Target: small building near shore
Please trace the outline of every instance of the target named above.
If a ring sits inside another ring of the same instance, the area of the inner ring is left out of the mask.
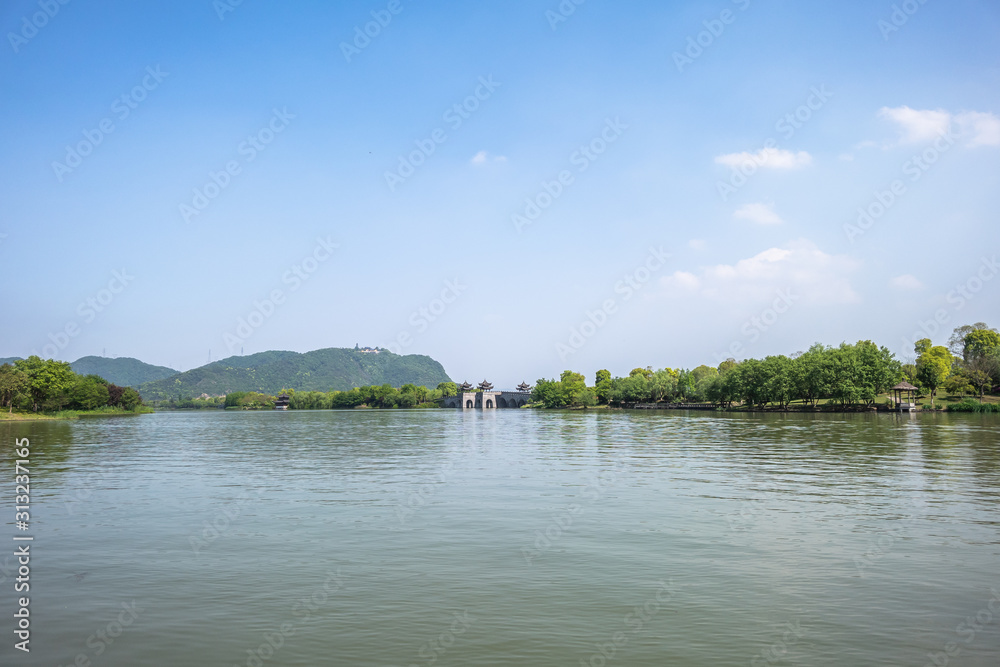
[[[895,409],[901,412],[907,412],[916,411],[915,394],[919,389],[906,381],[902,381],[891,389],[894,399]]]

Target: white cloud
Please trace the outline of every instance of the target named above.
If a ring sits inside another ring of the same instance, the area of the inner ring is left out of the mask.
[[[884,107],[878,112],[880,117],[890,120],[898,125],[901,133],[900,143],[917,143],[929,141],[947,133],[951,125],[951,113],[941,110],[916,110],[906,106],[894,108]]]
[[[772,299],[778,290],[790,290],[801,303],[827,305],[859,302],[860,298],[851,285],[849,277],[859,266],[858,262],[845,255],[833,255],[822,252],[814,243],[803,239],[790,242],[782,247],[774,247],[732,264],[722,264],[704,267],[696,272],[678,271],[659,280],[664,296],[671,298],[697,297],[737,307]]]
[[[491,156],[487,151],[483,150],[478,152],[470,161],[472,165],[483,165],[491,160],[495,162],[504,162],[508,159],[504,156]]]
[[[783,220],[775,213],[771,204],[757,203],[752,203],[743,206],[734,212],[734,217],[738,219],[745,219],[763,225],[769,225],[782,224]]]
[[[965,112],[954,116],[963,136],[972,136],[967,143],[968,147],[985,146],[1000,146],[1000,119],[995,114],[979,112]]]
[[[899,143],[904,144],[927,142],[949,133],[957,125],[957,133],[966,139],[966,147],[989,146],[1000,146],[1000,117],[992,113],[969,111],[956,114],[943,110],[915,110],[905,106],[896,108],[883,107],[880,111],[879,115],[896,123],[899,127],[901,134]]]
[[[923,283],[913,275],[909,274],[904,274],[891,279],[890,284],[893,288],[904,290],[918,290],[923,288]]]
[[[804,151],[796,153],[782,149],[773,149],[765,148],[755,153],[744,152],[721,155],[715,158],[715,162],[736,169],[744,166],[751,165],[760,168],[783,169],[797,169],[809,165],[812,161],[811,155]]]

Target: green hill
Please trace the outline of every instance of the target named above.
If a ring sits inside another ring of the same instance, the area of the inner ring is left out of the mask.
[[[257,391],[273,395],[284,389],[307,391],[347,390],[358,386],[390,384],[396,387],[409,383],[431,387],[450,380],[440,363],[424,355],[396,355],[384,350],[377,354],[342,348],[329,348],[305,353],[270,351],[247,356],[235,356],[164,379],[142,385],[139,390],[145,400],[159,400],[180,396],[186,398],[203,394],[218,395],[236,391]]]
[[[166,378],[178,374],[176,370],[166,367],[151,365],[133,358],[109,358],[93,356],[88,356],[71,363],[72,370],[80,375],[96,374],[114,384],[125,387],[129,386],[138,388],[142,384]]]
[[[19,357],[11,357],[9,358],[0,358],[0,365],[7,364],[7,363],[12,364],[16,361],[22,359]]]

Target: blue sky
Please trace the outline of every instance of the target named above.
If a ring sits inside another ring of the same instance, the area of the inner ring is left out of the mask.
[[[904,357],[915,334],[943,343],[954,326],[979,321],[1000,326],[997,210],[1000,203],[1000,6],[983,1],[801,3],[757,0],[697,2],[391,2],[45,2],[17,0],[0,6],[0,277],[0,356],[128,356],[185,370],[236,352],[374,345],[438,358],[455,380],[488,378],[502,386],[570,370],[626,374],[633,366],[680,367],[803,350],[813,344],[873,339]]]

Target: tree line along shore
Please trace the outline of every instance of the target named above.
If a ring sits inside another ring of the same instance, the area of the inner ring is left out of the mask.
[[[902,363],[886,348],[867,340],[836,346],[813,345],[806,352],[740,361],[729,359],[715,367],[702,365],[693,369],[635,368],[626,377],[613,377],[607,369],[598,371],[591,386],[583,375],[567,369],[558,379],[538,379],[528,408],[571,409],[650,407],[690,405],[726,410],[808,410],[849,411],[893,407],[889,391],[902,380],[915,387],[918,408],[976,412],[1000,412],[1000,333],[983,323],[957,327],[946,345],[935,345],[927,338],[915,342],[913,363]],[[278,397],[255,391],[230,392],[222,396],[178,397],[145,403],[135,389],[119,387],[95,375],[77,375],[66,362],[31,358],[0,366],[0,402],[12,413],[68,415],[134,413],[153,409],[206,409],[265,410],[274,408]],[[438,408],[442,399],[456,395],[459,386],[449,380],[431,388],[414,384],[361,386],[344,391],[286,391],[289,410]]]
[[[7,418],[73,418],[90,414],[134,414],[151,411],[142,401],[140,394],[134,388],[118,386],[95,374],[82,375],[74,372],[68,362],[31,356],[26,359],[21,359],[0,365],[0,404],[7,409],[5,413],[0,410],[0,416]]]

